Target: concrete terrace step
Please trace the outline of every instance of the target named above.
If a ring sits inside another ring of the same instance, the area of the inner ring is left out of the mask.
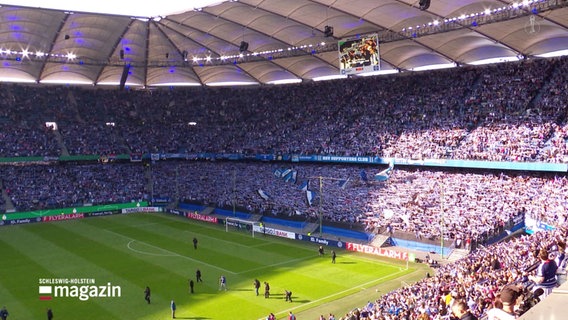
[[[459,260],[463,258],[469,254],[469,251],[464,249],[453,249],[452,251],[447,258],[448,261],[453,262]]]
[[[215,207],[207,207],[201,211],[200,214],[204,215],[208,215],[212,213],[215,209]]]
[[[390,236],[388,235],[379,234],[372,240],[371,245],[378,248],[385,246],[385,243],[389,240]]]

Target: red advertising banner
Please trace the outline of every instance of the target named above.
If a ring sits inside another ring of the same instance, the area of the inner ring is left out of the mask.
[[[346,243],[346,249],[352,251],[359,252],[396,259],[407,261],[408,259],[408,253],[384,248],[378,248],[371,246],[359,244],[350,243]]]
[[[42,221],[45,222],[52,221],[71,220],[84,218],[85,217],[84,213],[77,213],[73,214],[64,214],[58,215],[46,216],[42,217]]]
[[[217,218],[215,217],[204,215],[199,214],[192,212],[188,212],[187,214],[187,218],[190,219],[202,221],[212,223],[218,223]]]

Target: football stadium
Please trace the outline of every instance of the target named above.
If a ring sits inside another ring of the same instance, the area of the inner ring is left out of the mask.
[[[196,1],[148,4],[126,1],[110,4],[20,0],[0,3],[0,279],[0,319],[136,320],[173,319],[216,320],[384,320],[561,319],[568,289],[566,282],[568,215],[568,0],[483,1],[385,0],[378,1],[266,0]]]

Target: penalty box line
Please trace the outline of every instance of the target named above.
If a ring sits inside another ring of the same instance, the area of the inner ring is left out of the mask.
[[[205,234],[194,231],[184,230],[183,232],[190,234],[197,234],[201,237],[209,238],[234,245],[240,246],[248,248],[253,248],[265,246],[273,244],[281,244],[281,242],[270,239],[269,237],[275,237],[271,235],[267,235],[268,237],[255,237],[255,239],[261,239],[261,241],[267,242],[254,245],[245,245],[209,236]],[[197,221],[193,220],[184,219],[180,220],[180,216],[176,216],[162,213],[154,215],[154,217],[159,217],[167,220],[179,222],[179,221],[183,221],[186,223],[192,223]],[[307,248],[302,245],[295,244],[294,246],[299,249],[311,252],[315,249]],[[199,227],[217,231],[221,229],[204,224]],[[237,232],[233,232],[233,234],[238,235],[242,237],[251,238],[251,236],[246,236],[243,234]],[[285,240],[287,238],[280,238]],[[257,234],[262,234],[261,232]],[[186,242],[190,243],[189,241]]]
[[[286,311],[281,311],[276,313],[276,315],[284,315],[289,311],[293,311],[298,309],[305,308],[305,306],[315,304],[337,296],[342,295],[348,292],[356,289],[360,289],[365,290],[367,285],[376,285],[381,281],[385,279],[402,273],[407,270],[403,270],[395,273],[389,274],[377,279],[375,279],[366,283],[352,287],[348,289],[323,297],[319,299],[302,304],[296,307],[286,309]],[[260,318],[262,319],[257,320],[264,320],[264,318]]]
[[[123,238],[131,241],[135,241],[156,249],[161,250],[168,253],[172,256],[179,257],[213,268],[229,274],[236,275],[237,273],[228,270],[211,264],[209,264],[200,260],[192,258],[188,256],[185,256],[175,252],[156,246],[149,243],[132,238],[116,232],[106,229],[104,230],[108,232]]]
[[[253,271],[256,271],[273,267],[290,264],[301,261],[307,260],[313,258],[312,256],[308,256],[306,257],[289,260],[284,261],[282,262],[269,265],[267,265],[251,269],[249,269],[235,274],[244,274],[249,273]]]

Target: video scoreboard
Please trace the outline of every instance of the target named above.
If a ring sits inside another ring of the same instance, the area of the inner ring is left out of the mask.
[[[340,73],[346,75],[378,71],[380,70],[380,64],[378,44],[378,34],[372,34],[351,38],[343,39],[338,42],[340,69]]]

